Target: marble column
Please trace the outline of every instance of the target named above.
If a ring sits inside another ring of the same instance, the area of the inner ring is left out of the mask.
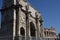
[[[39,32],[39,28],[38,24],[39,20],[38,21],[38,16],[37,12],[35,13],[36,17],[36,21],[37,33],[37,40],[38,40],[40,36]]]
[[[14,14],[13,18],[14,16],[13,25],[13,40],[14,40],[16,35],[15,36],[16,30],[15,31],[16,25],[16,10],[14,10]]]
[[[30,40],[29,35],[29,16],[30,12],[27,10],[29,10],[29,6],[27,4],[26,7],[26,15],[25,13],[26,17],[26,40]]]
[[[15,40],[19,40],[19,27],[20,29],[19,24],[19,20],[20,22],[19,17],[20,13],[19,12],[22,6],[20,4],[16,4],[18,5],[15,5],[16,15],[16,22],[15,33]]]
[[[44,37],[44,33],[43,22],[42,17],[41,15],[39,19],[41,20],[39,20],[40,24],[41,36],[42,37]]]

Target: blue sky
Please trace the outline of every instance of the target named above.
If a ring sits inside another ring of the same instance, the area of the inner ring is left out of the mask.
[[[44,27],[50,28],[52,25],[56,30],[58,34],[60,32],[59,30],[60,30],[60,0],[29,0],[30,4],[32,4],[34,8],[35,7],[38,11],[41,12],[44,22],[43,22],[44,23]],[[2,5],[1,4],[2,4],[1,0],[0,0],[0,9]],[[1,15],[0,15],[1,16]],[[0,18],[1,18],[1,17]]]
[[[60,0],[29,0],[30,3],[40,12],[41,12],[44,22],[44,27],[50,28],[52,25],[56,30],[58,34],[60,31],[59,32],[60,28]]]

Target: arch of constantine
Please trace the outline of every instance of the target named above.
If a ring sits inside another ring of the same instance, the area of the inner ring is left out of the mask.
[[[7,39],[12,40],[40,40],[40,38],[44,38],[45,35],[44,34],[43,21],[40,11],[39,13],[35,8],[31,6],[32,5],[28,3],[27,0],[3,0],[3,5],[1,10],[2,14],[2,19],[1,32],[2,30],[1,36],[8,37],[2,40],[9,40]]]

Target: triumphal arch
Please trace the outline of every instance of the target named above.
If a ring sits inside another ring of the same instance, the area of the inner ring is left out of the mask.
[[[28,0],[3,0],[3,5],[1,10],[2,12],[2,26],[1,24],[2,28],[1,26],[2,33],[1,36],[5,36],[8,37],[13,38],[10,40],[22,40],[20,39],[25,40],[33,40],[31,39],[36,40],[40,38],[40,37],[44,37],[43,26],[43,22],[42,17],[40,13],[40,12],[37,11],[31,4],[26,1]],[[9,38],[6,39],[8,40]]]

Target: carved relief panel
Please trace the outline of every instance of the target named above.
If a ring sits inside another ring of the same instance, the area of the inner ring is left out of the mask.
[[[24,13],[22,11],[21,13],[19,21],[20,19],[20,26],[26,26],[26,18]]]
[[[24,25],[25,21],[25,18],[26,17],[22,16],[21,15],[20,20]]]

